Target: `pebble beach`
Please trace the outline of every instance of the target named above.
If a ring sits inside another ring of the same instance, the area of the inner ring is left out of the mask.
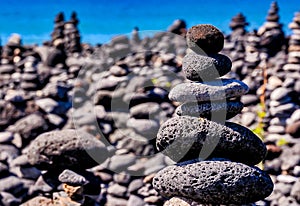
[[[255,29],[248,28],[251,23],[243,12],[233,13],[227,21],[228,32],[209,24],[196,25],[183,19],[176,19],[160,31],[150,32],[141,31],[138,27],[132,27],[131,33],[114,36],[108,41],[84,42],[80,25],[85,24],[75,10],[67,17],[64,12],[57,12],[53,17],[49,38],[35,44],[26,44],[17,29],[7,37],[7,41],[1,41],[0,90],[0,205],[9,206],[61,205],[66,206],[168,206],[221,205],[300,206],[300,13],[295,10],[287,24],[283,26],[280,14],[280,3],[270,1],[262,24]]]

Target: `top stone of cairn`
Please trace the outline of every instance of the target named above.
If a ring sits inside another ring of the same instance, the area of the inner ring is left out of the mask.
[[[214,26],[213,25],[205,24],[201,24],[194,26],[189,29],[186,36],[187,40],[187,44],[190,49],[199,54],[203,54],[204,51],[207,54],[215,54],[219,52],[223,49],[224,45],[224,36],[221,31]]]

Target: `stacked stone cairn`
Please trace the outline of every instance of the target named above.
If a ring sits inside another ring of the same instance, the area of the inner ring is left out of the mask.
[[[70,20],[65,22],[64,14],[60,11],[55,18],[54,23],[54,29],[51,35],[52,37],[52,41],[51,45],[56,46],[57,42],[63,42],[65,51],[69,54],[76,53],[80,52],[82,50],[80,40],[81,42],[81,37],[77,26],[78,26],[79,21],[77,17],[77,13],[76,12],[72,12]]]
[[[290,107],[285,107],[284,113],[288,119],[283,119],[286,124],[287,122],[286,132],[292,136],[296,138],[300,138],[300,125],[299,104],[300,100],[299,96],[300,90],[300,77],[299,73],[300,69],[300,12],[296,12],[292,22],[289,24],[289,28],[293,31],[291,36],[289,40],[288,55],[287,64],[283,65],[283,69],[288,76],[286,78],[283,82],[282,87],[278,88],[279,91],[285,91],[288,97],[284,98],[291,101],[285,101],[287,102],[281,106],[290,105]]]
[[[294,85],[293,83],[294,90],[298,95],[297,94],[298,99],[296,100],[299,105],[300,100],[299,96],[300,90],[300,79],[299,75],[300,67],[300,12],[297,12],[294,17],[292,22],[289,24],[289,28],[294,31],[290,38],[289,42],[289,46],[288,51],[289,49],[288,58],[288,64],[285,65],[284,70],[288,71],[292,71],[292,74],[298,74],[296,75],[290,75],[293,79]],[[300,118],[299,111],[300,113],[299,109],[292,114],[291,118],[287,121],[288,125],[286,129],[287,133],[288,133],[294,137],[300,137]]]
[[[266,52],[270,56],[274,56],[277,52],[281,50],[283,45],[284,45],[285,41],[284,33],[282,29],[282,25],[279,21],[279,17],[278,13],[279,9],[277,2],[276,1],[272,3],[267,15],[266,20],[266,22],[260,27],[258,31],[258,35],[262,38],[260,43],[263,48],[265,48]]]
[[[255,202],[268,196],[273,191],[273,182],[267,174],[254,166],[264,159],[266,152],[266,148],[262,141],[248,129],[240,125],[230,122],[222,123],[222,116],[224,121],[236,115],[242,110],[243,106],[237,99],[248,91],[248,87],[243,82],[233,79],[217,78],[228,73],[231,68],[231,62],[229,58],[218,53],[223,49],[224,41],[224,36],[217,28],[211,25],[204,24],[191,27],[187,33],[187,44],[191,51],[183,58],[183,70],[188,82],[176,85],[169,93],[170,100],[183,103],[176,110],[177,115],[167,121],[161,126],[157,135],[156,144],[157,149],[179,163],[165,168],[157,173],[153,180],[153,186],[164,197],[173,198],[164,205],[225,204],[245,204]]]
[[[250,24],[246,21],[246,17],[241,13],[238,13],[237,15],[232,18],[229,26],[232,31],[233,32],[225,37],[225,41],[224,48],[222,52],[227,55],[231,58],[233,62],[231,75],[235,75],[241,79],[242,77],[242,70],[244,65],[245,51],[245,41],[247,33],[245,27]]]
[[[246,21],[246,17],[241,13],[238,13],[237,15],[232,18],[229,27],[231,28],[232,32],[230,36],[231,36],[231,41],[237,41],[241,40],[240,38],[244,36],[246,33],[245,27],[249,25],[250,24]]]
[[[81,45],[80,40],[81,42],[81,37],[78,29],[77,26],[79,22],[76,12],[73,12],[69,21],[65,23],[64,28],[65,47],[66,51],[69,53],[76,53],[81,52]]]
[[[26,154],[30,164],[41,170],[47,171],[40,177],[44,180],[51,182],[58,187],[62,182],[63,191],[53,193],[53,202],[57,205],[91,205],[88,195],[96,195],[100,193],[100,187],[99,189],[100,180],[91,173],[84,169],[90,168],[104,161],[107,157],[107,150],[104,144],[88,133],[80,130],[68,129],[58,131],[52,131],[41,134],[35,139],[31,143]],[[31,193],[40,193],[39,188],[35,188],[37,189]]]
[[[54,23],[54,29],[51,35],[52,39],[52,45],[54,41],[58,39],[63,39],[64,37],[64,24],[65,18],[64,20],[64,15],[61,11],[60,14],[59,12],[55,18]]]

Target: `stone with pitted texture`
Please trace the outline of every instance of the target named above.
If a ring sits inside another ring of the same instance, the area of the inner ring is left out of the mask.
[[[224,43],[224,37],[221,31],[212,25],[206,24],[201,24],[194,26],[189,29],[186,36],[187,40],[187,44],[189,48],[193,50],[197,53],[203,54],[203,51],[208,54],[214,54],[219,52],[223,49]]]
[[[179,117],[174,117],[165,122],[161,127],[157,135],[156,144],[158,150],[163,152],[168,156],[175,161],[184,161],[199,158],[200,150],[206,148],[215,148],[210,156],[219,157],[224,157],[236,161],[242,162],[253,166],[263,160],[266,154],[266,148],[262,141],[252,132],[247,128],[237,124],[228,122],[224,125],[206,119],[186,116],[181,116]]]
[[[238,99],[249,91],[248,85],[238,80],[222,78],[218,78],[230,72],[232,64],[230,59],[226,56],[217,53],[223,49],[224,37],[213,25],[198,25],[192,27],[187,33],[187,43],[191,51],[183,58],[182,69],[185,76],[190,81],[176,85],[169,93],[169,100],[182,103],[175,111],[176,115],[162,124],[157,134],[156,141],[156,149],[176,162],[181,162],[176,165],[167,167],[156,174],[153,180],[153,187],[162,195],[171,199],[164,206],[179,205],[185,206],[202,205],[245,205],[262,199],[270,195],[273,189],[273,184],[271,178],[258,168],[253,167],[265,158],[267,149],[262,140],[246,127],[225,120],[235,116],[245,107]],[[244,27],[247,25],[244,15],[240,14],[233,20],[237,21],[230,25],[234,30],[234,34],[245,35]],[[231,41],[239,41],[238,37],[230,36]]]
[[[88,183],[88,180],[83,176],[71,170],[67,169],[60,174],[58,178],[60,182],[70,184],[68,185],[79,186],[84,185]]]
[[[103,143],[90,134],[82,131],[69,129],[65,130],[47,132],[40,135],[30,143],[27,154],[29,163],[35,166],[40,169],[53,170],[63,169],[66,168],[76,170],[81,170],[92,167],[100,163],[106,159],[108,155],[107,149]]]
[[[255,167],[251,167],[240,163],[227,161],[203,161],[198,163],[176,165],[167,167],[157,173],[153,180],[153,186],[161,195],[168,197],[182,197],[194,200],[202,204],[239,204],[239,205],[257,201],[271,194],[273,188],[273,184],[271,178],[266,173]]]

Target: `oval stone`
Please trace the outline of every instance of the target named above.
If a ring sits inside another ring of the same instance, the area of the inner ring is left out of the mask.
[[[169,197],[181,197],[196,201],[197,202],[203,204],[225,205],[232,204],[240,205],[255,202],[264,198],[270,195],[273,189],[273,184],[271,178],[263,171],[255,167],[251,167],[240,163],[227,161],[203,161],[198,163],[169,166],[157,173],[153,180],[153,186],[162,196]]]
[[[178,84],[170,91],[169,95],[169,99],[173,101],[182,102],[195,102],[223,100],[227,98],[239,97],[247,93],[249,89],[247,85],[241,81],[233,79],[221,79],[219,80],[202,83],[191,82]]]
[[[165,154],[175,161],[183,161],[200,158],[207,158],[208,154],[211,157],[221,157],[251,165],[254,165],[263,160],[266,154],[266,148],[263,142],[252,132],[248,129],[238,124],[227,122],[223,125],[206,119],[186,116],[177,116],[179,117],[174,117],[165,122],[160,128],[157,135],[156,144],[157,149]],[[200,154],[201,149],[210,153]]]
[[[227,120],[235,116],[241,112],[243,108],[243,103],[242,103],[238,101],[218,101],[216,102],[191,102],[185,103],[181,105],[176,109],[175,113],[180,116],[189,115],[187,116],[202,117],[210,120],[213,119],[217,122],[217,118],[225,119],[225,115]]]
[[[89,168],[101,163],[108,158],[108,152],[104,144],[100,141],[90,134],[79,130],[67,129],[69,130],[54,131],[43,133],[33,140],[29,146],[27,155],[29,163],[35,166],[40,169],[45,170],[53,169],[57,170],[58,168],[62,170],[68,168],[68,169],[81,170]]]
[[[194,81],[206,81],[215,79],[220,77],[230,72],[232,64],[231,60],[226,56],[221,54],[215,54],[208,56],[200,55],[193,52],[189,52],[183,59],[183,61],[182,68],[184,73],[187,79]]]

